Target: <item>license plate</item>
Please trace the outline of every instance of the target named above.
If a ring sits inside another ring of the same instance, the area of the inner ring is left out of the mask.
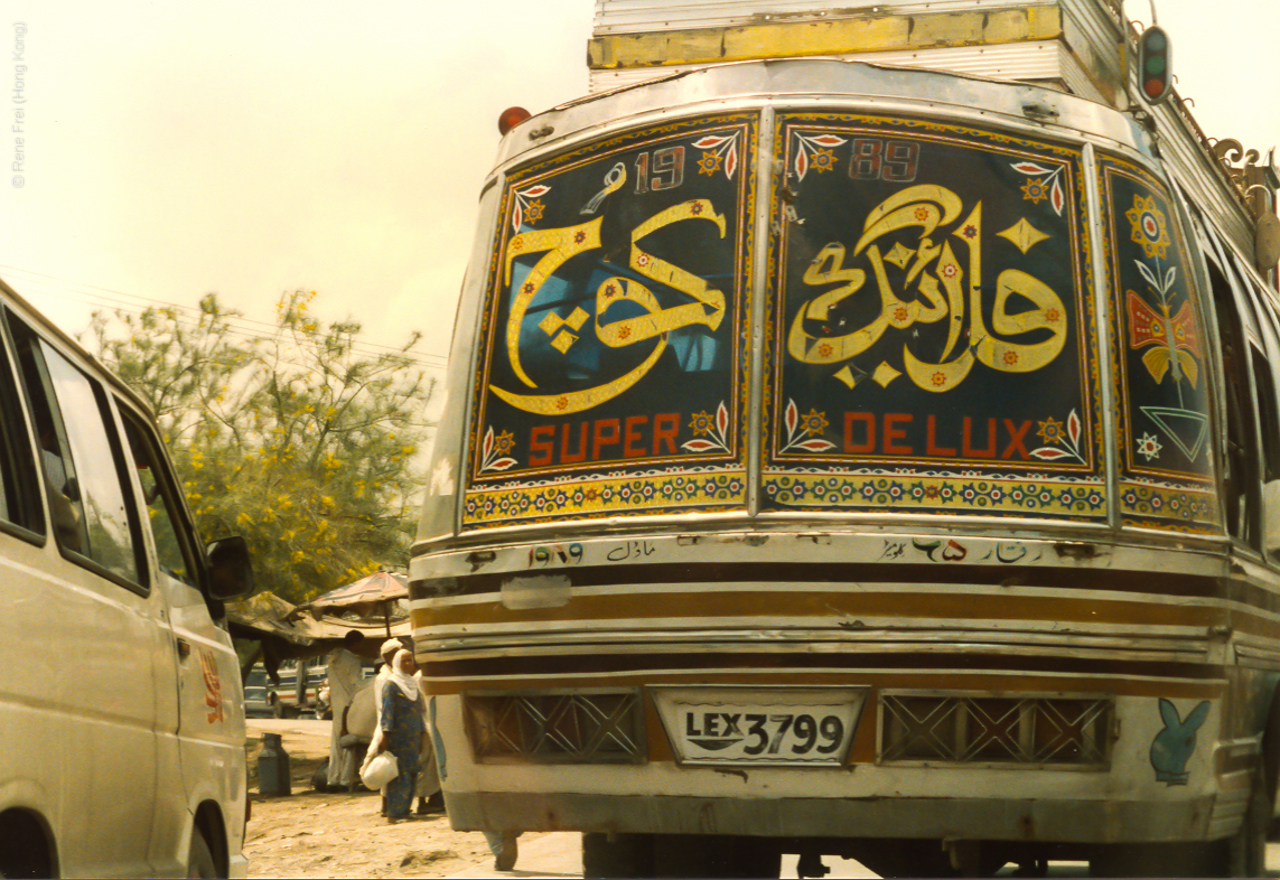
[[[865,690],[845,688],[743,688],[655,688],[654,700],[679,763],[697,765],[745,765],[841,766],[844,762],[865,701]]]

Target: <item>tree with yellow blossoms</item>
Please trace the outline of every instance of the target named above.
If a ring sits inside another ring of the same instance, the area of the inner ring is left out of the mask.
[[[405,565],[423,481],[415,466],[430,429],[425,410],[435,385],[407,353],[419,338],[414,333],[403,347],[375,355],[360,347],[361,325],[350,320],[325,324],[311,315],[314,292],[296,291],[280,297],[274,330],[261,337],[247,337],[232,323],[241,314],[223,308],[213,293],[201,299],[198,318],[170,309],[95,314],[90,333],[104,362],[153,407],[200,529],[207,538],[240,533],[250,542],[258,585],[296,604],[382,568]]]

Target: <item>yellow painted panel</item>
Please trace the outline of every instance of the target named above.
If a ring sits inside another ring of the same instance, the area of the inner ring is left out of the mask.
[[[726,60],[843,54],[856,51],[876,51],[877,47],[901,45],[909,41],[909,18],[895,16],[875,19],[848,19],[833,21],[773,24],[727,29],[724,41]]]
[[[943,15],[917,16],[908,48],[923,48],[974,45],[985,45],[991,42],[1011,42],[1020,38],[1010,33],[1008,22],[998,28],[990,28],[991,37],[1003,37],[998,39],[988,39],[988,30],[985,26],[987,16],[981,13],[956,13]]]
[[[914,16],[909,48],[923,48],[994,45],[1016,42],[1054,39],[1062,35],[1060,15],[1056,6],[1038,9],[1012,9],[989,13],[978,12]]]
[[[593,69],[612,69],[820,55],[846,55],[871,52],[1001,44],[1062,38],[1063,34],[1062,15],[1057,5],[1007,9],[996,12],[933,13],[918,15],[874,15],[819,21],[785,22],[722,28],[710,28],[598,37],[588,43],[588,65]]]

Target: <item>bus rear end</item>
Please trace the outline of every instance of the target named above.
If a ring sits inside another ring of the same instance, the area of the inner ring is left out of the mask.
[[[1141,126],[1102,105],[1031,86],[828,60],[778,60],[700,69],[573,103],[528,120],[508,134],[482,200],[480,235],[462,295],[429,496],[412,565],[412,612],[449,816],[456,829],[582,831],[588,876],[776,876],[779,853],[857,857],[880,874],[933,876],[1057,858],[1093,859],[1100,871],[1215,869],[1257,851],[1272,808],[1261,739],[1276,678],[1272,582],[1262,566],[1232,561],[1221,496],[1221,356],[1194,228]]]

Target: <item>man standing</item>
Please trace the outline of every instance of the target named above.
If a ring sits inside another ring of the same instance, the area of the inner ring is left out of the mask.
[[[356,769],[351,751],[341,746],[342,720],[362,679],[361,670],[361,661],[354,651],[356,646],[363,638],[363,634],[356,630],[350,630],[344,637],[342,645],[334,649],[328,656],[327,671],[333,717],[331,731],[331,747],[327,778],[329,788],[334,791],[340,787],[351,788],[356,782]]]
[[[427,702],[422,684],[422,674],[419,669],[414,676],[424,697],[423,704],[424,718],[427,734],[422,741],[419,759],[419,772],[416,784],[416,792],[418,803],[415,813],[421,815],[444,812],[445,808],[432,736],[433,732],[427,710]]]

